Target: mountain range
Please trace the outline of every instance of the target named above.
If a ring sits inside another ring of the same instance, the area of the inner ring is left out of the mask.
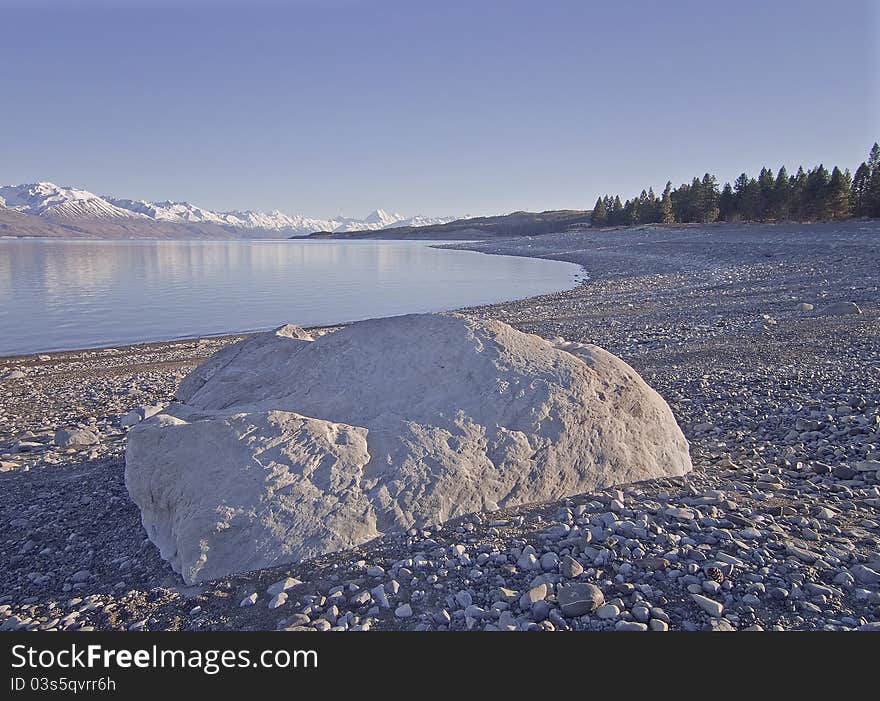
[[[192,237],[249,238],[287,238],[308,235],[318,231],[336,233],[374,231],[396,228],[408,229],[447,223],[464,217],[443,217],[407,216],[378,209],[362,219],[341,216],[325,219],[283,213],[277,210],[268,213],[249,210],[214,211],[186,202],[165,201],[155,202],[100,196],[88,191],[72,187],[61,187],[49,181],[11,186],[0,186],[0,236],[76,236],[96,238],[188,238]]]

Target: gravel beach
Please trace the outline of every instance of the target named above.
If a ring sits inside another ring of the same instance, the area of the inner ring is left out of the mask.
[[[170,400],[181,378],[205,358],[241,335],[0,359],[0,630],[217,630],[221,629],[356,630],[399,628],[425,630],[869,630],[880,626],[880,221],[852,221],[835,224],[657,227],[548,235],[455,245],[488,253],[552,258],[584,265],[589,280],[571,291],[465,310],[470,315],[503,320],[522,331],[600,345],[632,365],[669,403],[690,444],[694,471],[683,478],[650,481],[527,507],[478,514],[301,563],[186,587],[149,541],[123,483],[125,436],[132,425]]]

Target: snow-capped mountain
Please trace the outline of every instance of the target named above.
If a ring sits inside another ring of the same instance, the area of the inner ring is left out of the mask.
[[[419,215],[399,220],[382,228],[389,229],[403,227],[419,227],[445,224],[455,220],[472,218],[468,215],[456,217],[430,217]]]
[[[49,182],[38,183],[15,186],[0,186],[0,198],[6,208],[29,214],[64,220],[87,218],[102,220],[128,218],[140,215],[135,212],[112,204],[107,200],[87,191],[69,187],[61,187]]]
[[[107,197],[107,201],[117,207],[146,216],[157,221],[182,222],[209,222],[221,224],[223,220],[215,213],[184,202],[172,202],[168,201],[155,203],[142,200],[136,200],[113,198]]]
[[[33,184],[0,187],[0,206],[19,212],[67,222],[82,220],[122,221],[130,219],[133,224],[147,220],[164,224],[209,225],[253,235],[260,232],[280,236],[305,235],[318,231],[345,232],[447,223],[462,217],[410,217],[380,209],[373,211],[363,219],[339,216],[330,219],[312,218],[296,214],[291,215],[275,210],[268,213],[249,210],[215,211],[202,208],[188,202],[163,201],[157,202],[99,196],[85,190],[58,186],[50,182],[40,182]]]

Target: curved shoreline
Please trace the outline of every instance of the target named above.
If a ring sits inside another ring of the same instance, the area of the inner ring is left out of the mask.
[[[248,319],[239,325],[231,324],[210,324],[216,328],[204,330],[200,333],[187,333],[186,327],[178,326],[184,333],[159,334],[155,337],[138,338],[132,334],[116,331],[116,327],[135,328],[136,324],[131,319],[127,324],[115,323],[112,328],[102,328],[100,335],[111,340],[102,340],[96,332],[94,342],[87,341],[81,346],[59,345],[62,339],[48,340],[40,350],[0,353],[0,368],[4,363],[27,362],[38,356],[52,354],[58,355],[132,347],[138,347],[166,343],[170,344],[205,339],[236,338],[266,331],[286,323],[294,323],[309,329],[344,326],[355,322],[377,317],[368,306],[363,308],[357,304],[352,305],[350,292],[342,281],[343,294],[335,302],[328,305],[322,298],[325,292],[331,292],[330,287],[315,298],[316,305],[283,298],[268,308],[273,309],[272,317],[278,312],[276,319],[250,327],[246,326]],[[433,280],[442,269],[435,260],[427,260],[427,267],[435,272],[426,276],[431,280],[425,290],[416,285],[416,295],[406,304],[387,295],[375,294],[372,298],[367,295],[367,303],[373,302],[373,307],[384,312],[383,316],[414,313],[427,313],[459,309],[482,304],[513,302],[520,298],[514,288],[520,280],[512,269],[510,263],[499,265],[500,274],[495,284],[486,288],[480,284],[484,275],[492,275],[491,264],[463,266],[468,272],[463,279],[465,294],[445,292],[441,279]],[[549,294],[573,288],[578,284],[583,267],[564,261],[551,261],[564,264],[552,268],[543,262],[534,266],[536,270],[525,273],[525,280],[532,289],[550,289]],[[359,239],[351,242],[314,240],[307,243],[316,246],[355,246],[376,243]],[[204,245],[239,243],[246,246],[263,243],[286,245],[286,241],[200,241],[195,242]],[[416,241],[406,243],[421,248],[427,248],[443,251],[446,241]],[[390,275],[390,279],[382,283],[392,286],[403,284],[406,275],[403,271],[403,266],[398,265],[398,270]],[[175,244],[193,242],[140,241],[123,240],[118,243]],[[197,323],[194,319],[195,310],[191,301],[187,306],[183,317]],[[279,310],[290,302],[299,312],[284,313]],[[445,264],[454,278],[453,268],[459,267],[453,259]],[[257,280],[260,276],[260,270],[252,269],[248,278]],[[452,248],[462,256],[478,252]],[[432,296],[441,298],[440,304],[435,304],[429,300]],[[104,306],[95,307],[110,314],[115,313]],[[81,240],[71,239],[60,242],[79,244]],[[115,242],[102,240],[95,243],[99,245],[111,244]],[[11,348],[20,347],[26,344],[4,344]],[[474,300],[462,306],[462,297]],[[254,294],[262,294],[264,287],[253,290]],[[159,324],[170,330],[175,324]],[[302,316],[316,323],[303,323]],[[314,288],[309,287],[308,291],[315,297]],[[142,296],[147,290],[134,290]],[[59,240],[45,239],[55,245]],[[319,309],[319,314],[312,313],[311,309]],[[450,298],[445,302],[441,301],[444,296]],[[249,283],[242,283],[240,287],[247,287]],[[512,259],[522,256],[504,256]],[[382,260],[376,260],[376,266],[380,264]],[[112,340],[114,336],[124,340]],[[488,266],[489,271],[480,270]],[[520,264],[512,263],[517,269]],[[450,253],[434,254],[444,256]],[[25,328],[23,336],[28,336]],[[126,335],[133,340],[125,340]],[[266,322],[265,316],[260,322]],[[346,274],[343,266],[342,275]],[[243,315],[239,309],[238,316]],[[83,339],[88,337],[80,334]],[[173,278],[169,283],[175,283]],[[399,241],[392,242],[399,245]]]

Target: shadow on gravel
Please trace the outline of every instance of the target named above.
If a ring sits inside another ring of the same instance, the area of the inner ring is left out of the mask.
[[[0,595],[4,601],[15,600],[21,603],[43,602],[53,597],[63,599],[152,587],[173,573],[146,538],[137,508],[129,499],[124,483],[124,460],[118,457],[78,461],[58,466],[0,474],[0,512],[6,516],[0,524]]]

